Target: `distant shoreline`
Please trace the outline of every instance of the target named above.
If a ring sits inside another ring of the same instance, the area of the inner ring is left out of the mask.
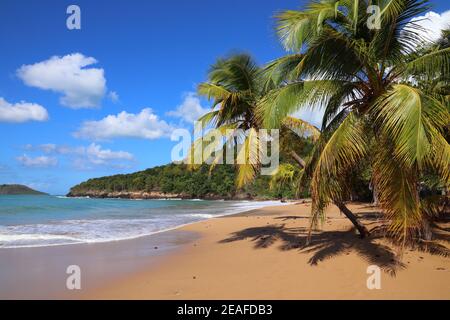
[[[76,193],[72,191],[65,195],[72,198],[79,197],[85,197],[103,199],[129,199],[152,200],[158,200],[165,199],[169,200],[173,199],[192,200],[198,199],[205,200],[221,200],[238,201],[242,200],[257,201],[299,201],[303,199],[283,199],[272,197],[251,196],[250,194],[245,194],[241,193],[234,196],[223,196],[210,194],[208,195],[198,197],[194,197],[181,193],[165,193],[156,191],[146,192],[137,191],[133,192],[132,191],[120,192],[94,191],[89,191],[83,192]]]

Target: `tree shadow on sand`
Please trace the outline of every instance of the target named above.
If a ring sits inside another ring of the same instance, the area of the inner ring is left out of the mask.
[[[382,236],[380,230],[375,230],[369,238],[361,239],[357,237],[354,228],[342,231],[325,231],[313,232],[308,244],[308,228],[300,227],[294,228],[283,225],[273,225],[249,228],[234,233],[229,237],[218,242],[221,243],[227,243],[244,240],[252,240],[256,249],[267,248],[280,242],[279,249],[283,251],[292,250],[297,250],[302,253],[313,254],[308,262],[312,266],[340,255],[347,255],[354,252],[370,264],[379,266],[383,271],[392,276],[396,275],[397,271],[406,268],[406,265],[398,259],[396,254],[392,248],[378,241]],[[436,246],[432,246],[432,250],[427,246],[427,252],[443,255],[447,255],[444,247]],[[417,249],[425,251],[425,246]],[[283,217],[288,219],[294,217]]]

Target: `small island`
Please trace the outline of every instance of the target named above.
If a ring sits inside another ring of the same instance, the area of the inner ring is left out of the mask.
[[[34,190],[24,185],[16,184],[4,184],[0,185],[0,195],[47,195],[46,193]]]

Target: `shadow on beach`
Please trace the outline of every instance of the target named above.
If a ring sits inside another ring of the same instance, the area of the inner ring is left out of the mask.
[[[383,225],[379,225],[372,228],[370,237],[361,240],[357,235],[356,231],[353,227],[343,231],[312,231],[309,243],[308,242],[309,227],[288,227],[284,224],[258,227],[253,227],[232,233],[229,237],[218,242],[221,243],[228,243],[236,241],[247,240],[254,242],[254,248],[257,249],[267,248],[274,245],[279,245],[279,249],[283,251],[292,250],[297,250],[301,253],[313,254],[307,262],[312,266],[341,255],[348,255],[351,253],[355,253],[370,264],[377,265],[385,272],[394,277],[398,271],[406,268],[406,266],[401,260],[395,250],[391,246],[381,243],[386,241],[382,241],[384,229]],[[428,242],[420,245],[415,248],[417,250],[443,256],[449,256],[449,250],[444,246],[435,242]],[[373,213],[361,213],[366,225],[370,225],[381,221],[380,216]],[[283,216],[274,218],[283,221],[301,219],[306,219],[308,218],[297,216]],[[448,235],[441,233],[437,233],[435,240],[450,242]]]

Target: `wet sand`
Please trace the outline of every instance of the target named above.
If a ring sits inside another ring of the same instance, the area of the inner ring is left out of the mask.
[[[77,244],[45,247],[0,249],[0,299],[75,299],[88,292],[104,286],[112,281],[116,281],[140,271],[149,269],[157,265],[163,256],[174,253],[181,248],[183,244],[190,243],[199,237],[193,232],[177,230],[160,233],[130,240],[90,244]],[[80,276],[81,290],[68,290],[66,284],[67,279],[71,274],[66,274],[67,268],[72,265],[80,266],[81,278]]]
[[[368,239],[359,239],[348,220],[334,206],[328,210],[327,218],[321,231],[314,232],[310,246],[304,246],[308,230],[310,203],[285,206],[269,207],[231,216],[216,218],[182,227],[179,231],[198,233],[201,238],[184,245],[181,249],[160,259],[159,263],[125,278],[110,283],[102,288],[87,292],[81,297],[89,299],[450,299],[450,258],[441,255],[448,253],[450,232],[450,223],[442,224],[437,241],[433,243],[434,254],[418,250],[405,250],[401,258],[396,255],[396,249],[384,240],[375,236]],[[365,204],[354,204],[349,207],[360,216],[369,229],[380,225],[382,221],[377,209]],[[368,289],[367,284],[367,267],[377,265],[381,271],[381,289]]]

